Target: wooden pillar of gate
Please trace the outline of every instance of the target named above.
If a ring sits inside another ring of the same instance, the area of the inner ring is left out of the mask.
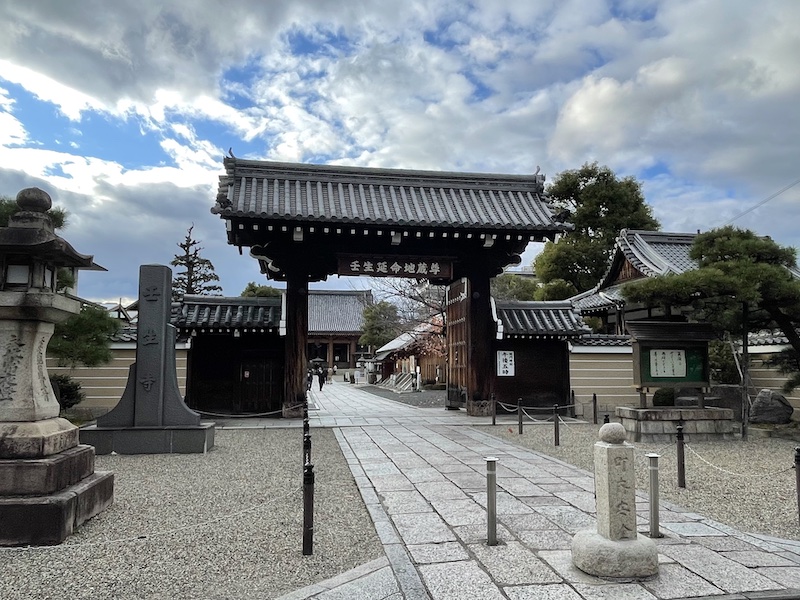
[[[308,274],[301,269],[287,273],[286,286],[285,320],[286,324],[285,352],[284,393],[282,412],[282,416],[286,418],[294,418],[303,416],[303,404],[305,400],[306,388],[308,325]]]
[[[495,337],[490,300],[490,275],[482,270],[468,275],[470,299],[467,320],[469,346],[468,383],[466,407],[468,415],[479,416],[491,415],[490,399],[493,373],[492,350]]]

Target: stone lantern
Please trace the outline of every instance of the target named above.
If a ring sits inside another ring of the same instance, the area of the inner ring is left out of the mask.
[[[103,269],[94,264],[92,256],[81,254],[55,233],[51,218],[45,213],[52,206],[49,194],[37,188],[28,188],[18,193],[17,202],[20,210],[10,218],[8,227],[0,228],[0,545],[59,544],[77,527],[109,506],[113,499],[113,473],[94,473],[94,448],[79,444],[78,428],[59,416],[60,407],[49,381],[46,365],[46,349],[56,324],[81,310],[78,301],[56,291],[57,269]]]

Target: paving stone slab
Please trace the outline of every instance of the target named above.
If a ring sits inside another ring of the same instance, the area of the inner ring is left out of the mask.
[[[594,494],[593,492],[579,491],[577,492],[554,492],[554,495],[564,500],[573,506],[585,512],[592,513],[596,513],[596,502]]]
[[[532,509],[545,516],[566,531],[573,534],[585,529],[596,529],[597,523],[595,518],[572,506],[537,506]]]
[[[398,584],[390,567],[384,567],[378,571],[321,593],[314,597],[320,600],[351,600],[355,598],[383,598],[400,591]]]
[[[437,543],[457,540],[455,536],[442,519],[436,513],[421,513],[417,514],[405,514],[393,515],[392,519],[398,532],[406,545],[415,544]]]
[[[659,576],[649,581],[641,582],[645,588],[662,600],[672,600],[707,595],[721,595],[725,593],[707,581],[679,564],[667,564],[659,566]]]
[[[436,511],[448,525],[453,526],[487,524],[487,514],[485,509],[471,499],[458,500],[456,499],[446,499],[444,500],[434,500],[430,503]]]
[[[468,560],[471,558],[461,543],[455,542],[442,542],[444,543],[432,544],[411,545],[407,547],[413,561],[418,564],[424,564]]]
[[[662,522],[660,524],[661,528],[666,529],[679,535],[684,537],[705,536],[725,536],[725,533],[717,529],[702,523],[694,522],[680,522],[676,523]]]
[[[577,583],[573,586],[584,600],[659,600],[638,583],[592,585]]]
[[[527,479],[522,477],[497,477],[497,485],[504,490],[516,497],[522,497],[545,496],[550,495],[550,493]]]
[[[800,591],[800,567],[764,567],[754,569],[757,573],[787,588],[796,588]]]
[[[431,512],[433,509],[426,499],[417,491],[389,491],[381,492],[379,496],[386,511],[390,515],[394,514],[415,513]]]
[[[496,511],[498,515],[525,514],[529,514],[535,511],[531,507],[517,499],[507,492],[499,491],[496,494]],[[470,495],[477,503],[486,509],[487,495],[485,491],[471,493]]]
[[[673,558],[685,567],[709,581],[714,585],[728,593],[733,593],[772,590],[781,587],[773,581],[734,561],[728,559],[704,547],[692,544],[688,545],[663,546],[660,551]]]
[[[416,484],[416,489],[430,501],[446,499],[466,499],[468,497],[460,488],[448,481],[449,482],[429,482]]]
[[[551,529],[547,530],[542,530],[520,531],[516,532],[516,537],[529,547],[535,550],[557,550],[570,549],[572,542],[572,535],[560,529]]]
[[[548,529],[556,529],[557,525],[539,513],[533,512],[532,513],[519,515],[499,515],[498,519],[510,529],[515,532],[522,531]]]
[[[775,553],[770,553],[758,550],[753,551],[732,551],[720,552],[720,556],[733,560],[747,567],[753,568],[758,567],[780,567],[784,566],[797,567],[796,563]]]
[[[411,491],[415,489],[413,484],[402,474],[396,475],[376,475],[370,477],[372,484],[377,492],[381,493],[385,491]]]
[[[579,594],[568,585],[560,584],[553,584],[549,585],[526,586],[512,587],[506,587],[504,590],[510,600],[583,600]]]
[[[433,600],[453,600],[467,597],[471,600],[505,600],[503,595],[494,583],[475,561],[463,561],[465,562],[445,563],[419,566],[419,570]]]
[[[490,574],[493,580],[502,586],[509,585],[560,583],[563,579],[545,563],[540,560],[534,553],[518,542],[509,541],[508,543],[491,547],[484,544],[472,544],[468,548]]]
[[[403,474],[413,483],[434,482],[440,482],[445,481],[445,477],[437,470],[431,467],[408,468],[402,467]]]
[[[362,463],[362,468],[367,475],[367,476],[388,475],[399,475],[400,471],[394,463],[385,461],[379,462],[368,462]]]
[[[537,553],[562,579],[570,583],[583,583],[593,585],[600,585],[608,583],[600,578],[588,574],[574,566],[572,559],[572,554],[571,550],[542,550]]]
[[[485,523],[480,525],[467,525],[454,527],[453,531],[460,540],[465,544],[486,543],[487,539],[487,528]],[[501,525],[497,525],[496,537],[499,542],[507,542],[511,541],[515,538],[510,531]]]
[[[402,593],[402,597],[406,600],[431,600],[425,589],[419,574],[413,565],[406,549],[400,544],[396,544],[385,547],[385,551],[395,577]],[[354,596],[354,598],[360,598],[360,596]]]

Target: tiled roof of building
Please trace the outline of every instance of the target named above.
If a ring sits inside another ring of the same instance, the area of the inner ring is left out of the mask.
[[[592,334],[581,336],[580,340],[574,343],[581,346],[598,347],[631,347],[631,336],[626,335]]]
[[[621,291],[624,284],[613,284],[625,259],[638,271],[646,277],[671,274],[678,274],[696,268],[696,262],[689,257],[689,252],[697,234],[622,229],[617,239],[615,250],[607,271],[598,285],[591,289],[575,296],[571,299],[576,307],[585,314],[612,309],[617,303],[625,303]]]
[[[697,267],[696,262],[689,257],[689,252],[694,241],[696,234],[635,230],[622,229],[616,241],[617,247],[638,271],[648,277],[670,274],[679,274]]]
[[[281,297],[227,297],[192,295],[185,295],[182,302],[173,304],[171,320],[172,324],[180,328],[203,328],[278,327],[281,314]]]
[[[363,332],[363,310],[367,305],[372,303],[372,296],[370,290],[346,291],[310,290],[309,295],[308,318],[308,331],[316,334],[335,333],[342,334],[346,333],[354,334]]]
[[[570,301],[548,301],[542,302],[502,301],[497,303],[497,316],[502,321],[504,337],[557,337],[561,338],[580,336],[591,332],[590,328],[584,323],[580,315]]]
[[[220,177],[217,205],[211,211],[224,217],[244,217],[314,223],[415,226],[448,228],[554,232],[570,230],[573,226],[554,221],[551,209],[543,198],[543,175],[505,175],[366,168],[283,163],[224,158],[226,174]]]

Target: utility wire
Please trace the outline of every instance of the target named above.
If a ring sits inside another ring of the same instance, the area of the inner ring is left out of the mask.
[[[745,215],[750,213],[791,188],[800,183],[800,179],[798,179],[783,188],[757,203],[757,204],[738,214],[723,224],[723,226],[731,224],[734,221]]]

